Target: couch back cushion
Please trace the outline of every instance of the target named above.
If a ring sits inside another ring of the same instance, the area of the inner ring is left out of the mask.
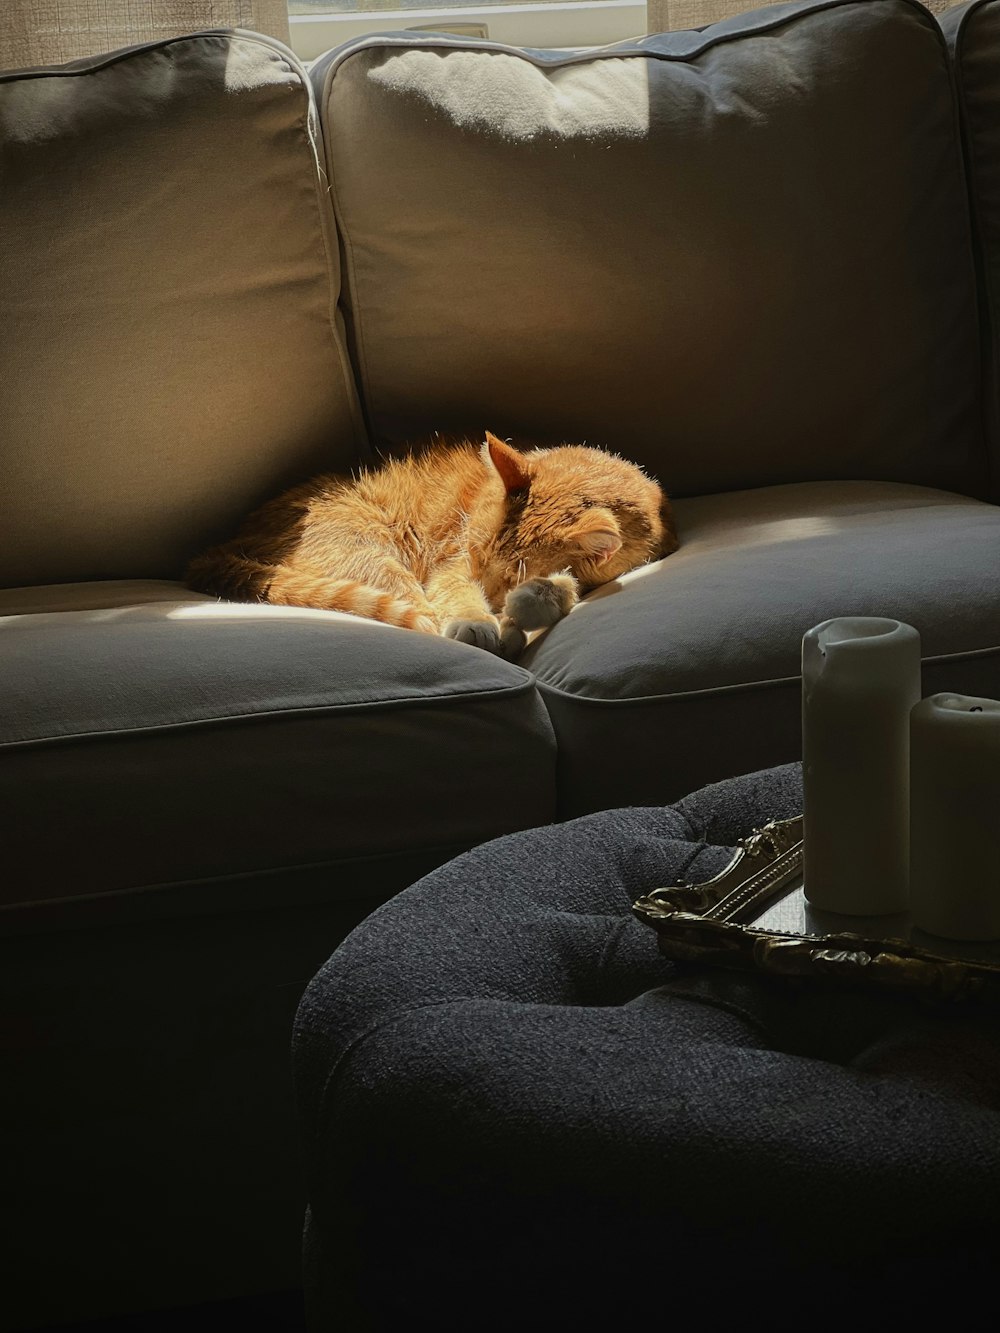
[[[992,460],[990,492],[995,499],[1000,500],[1000,3],[996,0],[979,0],[948,10],[940,20],[952,51],[967,158],[977,263],[980,271],[984,330],[983,348],[986,413]]]
[[[794,480],[848,477],[894,479],[977,491],[983,477],[974,278],[960,148],[944,38],[928,13],[910,0],[823,0],[760,10],[698,31],[659,35],[590,52],[525,51],[438,35],[374,36],[333,51],[312,66],[345,259],[345,309],[372,437],[383,448],[430,429],[497,432],[549,442],[567,439],[611,447],[650,467],[676,495]]]
[[[245,511],[285,484],[323,468],[351,466],[361,447],[360,412],[336,314],[340,267],[313,134],[314,104],[305,71],[283,46],[249,33],[205,33],[58,67],[0,74],[0,586],[101,578],[177,576],[194,550],[227,534]]]

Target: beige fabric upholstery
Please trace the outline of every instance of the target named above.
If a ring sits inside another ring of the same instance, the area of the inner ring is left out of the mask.
[[[675,554],[594,594],[530,647],[521,661],[535,673],[555,726],[560,758],[562,813],[671,800],[706,782],[800,758],[801,637],[812,625],[839,615],[885,615],[916,626],[922,637],[924,695],[947,689],[993,698],[1000,694],[1000,508],[946,492],[888,483],[842,482],[791,485],[689,499],[676,505],[681,547]]]
[[[591,52],[517,52],[489,43],[426,35],[370,37],[314,64],[333,198],[343,238],[348,325],[375,445],[391,448],[433,429],[605,445],[643,464],[675,495],[838,477],[881,478],[972,490],[984,486],[985,452],[979,409],[977,311],[963,170],[945,43],[932,17],[909,0],[821,1],[743,16],[698,33],[667,34]]]
[[[742,13],[763,8],[758,0],[647,0],[647,32],[652,33],[701,28]],[[951,0],[922,0],[923,7],[939,15],[951,6]],[[772,11],[780,6],[771,6]]]
[[[0,589],[0,617],[64,612],[93,611],[167,602],[176,603],[179,599],[192,602],[218,600],[210,596],[190,591],[178,583],[167,580],[109,580]]]
[[[4,0],[0,20],[0,70],[59,64],[141,43],[188,34],[205,29],[225,27],[243,28],[289,42],[287,0]]]
[[[310,93],[304,69],[282,46],[251,34],[201,34],[49,71],[0,76],[0,306],[6,322],[0,390],[0,586],[125,577],[177,578],[194,551],[230,533],[247,511],[285,485],[321,470],[352,466],[364,435],[336,309],[340,271],[332,220],[318,169]]]

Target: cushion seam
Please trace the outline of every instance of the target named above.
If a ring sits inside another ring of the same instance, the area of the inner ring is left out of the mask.
[[[364,331],[358,298],[358,286],[353,244],[345,223],[336,187],[338,178],[333,159],[333,145],[332,140],[326,144],[326,158],[329,184],[328,190],[338,236],[341,243],[344,260],[344,276],[349,296],[349,305],[355,340],[355,360],[357,364],[358,380],[363,394],[366,424],[370,435],[371,422],[375,414]],[[370,449],[370,438],[365,445]]]
[[[322,159],[310,123],[310,112],[316,111],[316,100],[311,80],[304,67],[300,70],[306,95],[306,104],[300,123],[309,153],[312,170],[313,197],[316,207],[316,218],[327,277],[327,328],[333,344],[334,359],[339,368],[352,428],[355,458],[359,458],[367,448],[367,432],[364,427],[354,370],[337,326],[342,280],[337,228],[329,187],[321,177],[321,161],[325,167],[325,147],[320,134],[320,145],[324,150]]]
[[[450,841],[403,848],[396,852],[359,854],[299,863],[293,862],[218,875],[196,876],[190,878],[161,881],[150,884],[134,884],[104,891],[55,898],[25,899],[14,902],[0,903],[0,914],[59,907],[63,908],[85,903],[117,901],[123,899],[133,900],[145,895],[161,894],[176,889],[205,885],[207,889],[244,880],[257,880],[263,875],[279,876],[290,871],[307,871],[354,866],[369,866],[413,856],[434,855],[455,850],[456,855],[467,846],[466,841]],[[338,903],[344,895],[338,895]]]
[[[391,33],[365,35],[337,52],[324,76],[327,89],[336,70],[362,51],[379,48],[396,49],[487,51],[513,55],[545,69],[558,69],[565,66],[609,59],[648,58],[671,63],[688,63],[715,48],[739,40],[747,40],[789,24],[805,20],[815,15],[852,6],[868,7],[868,0],[826,0],[804,11],[799,10],[783,14],[752,28],[718,34],[690,52],[679,54],[663,52],[640,44],[644,38],[628,40],[599,49],[575,50],[556,60],[539,61],[533,57],[532,48],[524,48],[493,41],[474,44],[460,37],[414,44],[412,38]],[[943,35],[933,17],[917,0],[883,0],[887,2],[903,4],[937,33],[947,67],[947,53]],[[710,24],[708,28],[689,30],[703,32],[718,25]],[[731,15],[736,19],[744,15]]]
[[[98,72],[150,51],[161,50],[175,44],[196,41],[209,37],[223,37],[233,42],[238,41],[265,48],[278,58],[288,71],[295,74],[309,86],[308,74],[304,67],[290,63],[288,57],[291,52],[275,39],[269,40],[266,36],[228,29],[210,28],[200,31],[133,45],[111,53],[96,63],[77,68],[69,68],[65,65],[47,66],[35,66],[0,73],[0,83],[17,82],[35,78],[65,78],[83,76]]]
[[[371,709],[444,705],[451,703],[523,696],[535,692],[536,683],[531,676],[522,684],[497,689],[426,696],[416,695],[398,699],[386,699],[338,704],[322,704],[263,710],[150,724],[146,726],[123,727],[64,733],[0,742],[0,751],[94,739],[120,739],[152,732],[179,731],[197,727],[310,716],[315,714],[333,715],[345,712],[361,712]]]
[[[585,695],[553,685],[536,676],[537,689],[543,694],[550,694],[576,703],[600,706],[624,706],[653,704],[787,686],[801,683],[801,674],[715,686],[698,689],[620,698]],[[1000,645],[991,647],[922,657],[922,665],[932,665],[995,655],[1000,653]]]

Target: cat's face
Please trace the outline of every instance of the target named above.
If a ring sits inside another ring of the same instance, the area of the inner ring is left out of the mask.
[[[505,519],[491,556],[508,588],[528,578],[570,570],[585,591],[611,581],[627,571],[657,558],[674,548],[666,494],[634,464],[591,447],[567,445],[523,454],[488,433],[483,455],[496,470],[507,492]]]

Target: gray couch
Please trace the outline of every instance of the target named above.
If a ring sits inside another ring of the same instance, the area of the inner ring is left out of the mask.
[[[979,1],[935,21],[913,0],[810,0],[751,13],[707,29],[575,53],[515,50],[446,36],[402,34],[353,42],[305,69],[281,46],[250,33],[206,32],[68,66],[0,75],[0,297],[4,351],[0,390],[0,789],[3,813],[2,976],[21,1071],[3,1115],[16,1143],[9,1326],[281,1287],[296,1280],[301,1203],[287,1072],[287,1032],[301,988],[347,930],[379,903],[459,851],[512,831],[604,808],[666,803],[707,782],[797,758],[800,636],[815,622],[843,613],[898,616],[922,633],[925,693],[947,688],[994,696],[1000,687],[1000,435],[994,319],[1000,279],[1000,3]],[[601,443],[644,464],[674,495],[681,550],[592,597],[512,665],[469,647],[331,614],[222,604],[183,589],[183,564],[279,487],[320,470],[368,464],[431,431],[489,429],[518,440]]]

